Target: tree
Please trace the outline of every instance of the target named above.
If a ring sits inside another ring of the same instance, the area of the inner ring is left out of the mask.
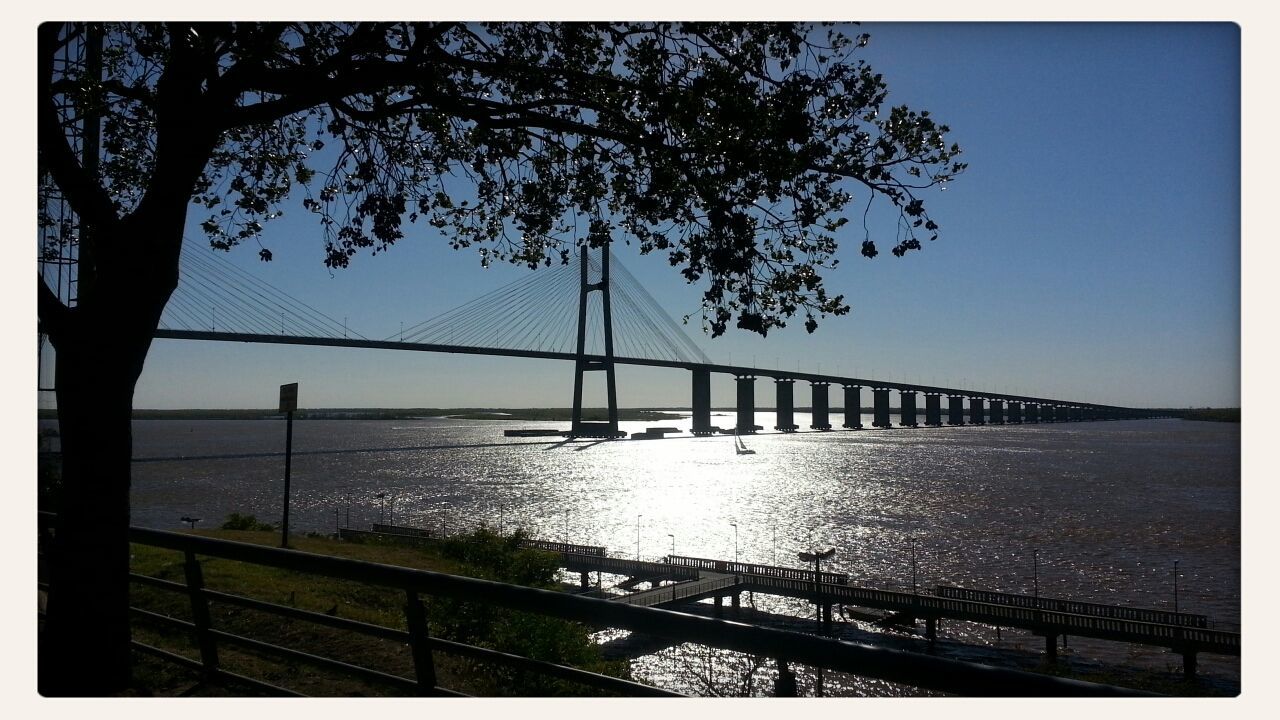
[[[801,312],[811,333],[821,316],[848,312],[843,296],[827,294],[819,271],[832,265],[847,207],[863,211],[862,255],[876,256],[864,204],[881,197],[897,209],[897,226],[887,234],[898,256],[937,232],[917,194],[960,173],[959,150],[927,113],[886,106],[887,86],[856,54],[869,36],[850,37],[837,28],[784,24],[684,23],[166,23],[122,24],[46,23],[38,29],[38,156],[42,187],[63,199],[75,213],[70,223],[43,218],[48,253],[78,244],[78,289],[74,305],[40,282],[39,325],[57,351],[57,400],[65,461],[44,658],[56,658],[64,684],[50,692],[99,693],[119,688],[128,679],[127,528],[132,394],[164,306],[178,282],[178,255],[191,208],[215,248],[257,242],[262,260],[271,260],[261,230],[293,198],[314,215],[324,235],[327,265],[344,268],[363,250],[386,251],[415,223],[426,224],[455,247],[476,246],[483,260],[542,265],[565,261],[575,244],[597,246],[622,236],[645,252],[663,251],[689,282],[704,284],[703,311],[714,336],[735,325],[764,334]]]

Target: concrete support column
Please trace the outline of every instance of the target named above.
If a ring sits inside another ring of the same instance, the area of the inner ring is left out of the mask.
[[[736,611],[740,609],[740,593],[734,592],[731,596],[731,605],[732,609]]]
[[[1005,424],[1004,411],[1004,401],[996,399],[992,399],[990,402],[990,422],[993,424]]]
[[[926,393],[925,396],[925,426],[941,426],[941,396],[935,393]]]
[[[1046,646],[1046,658],[1051,662],[1056,661],[1057,655],[1057,635],[1053,633],[1045,634]]]
[[[590,586],[589,581],[589,571],[581,571],[580,574],[580,585],[583,590],[589,589]]]
[[[786,661],[782,659],[777,660],[778,675],[775,681],[775,697],[797,697],[797,685],[795,675],[793,671],[789,669]]]
[[[723,596],[717,595],[714,598],[714,617],[722,617],[723,613]]]
[[[737,418],[736,429],[739,434],[753,434],[757,428],[754,419],[754,385],[756,378],[752,376],[737,376]]]
[[[812,416],[811,429],[820,430],[830,430],[829,409],[828,382],[811,382],[811,412]]]
[[[963,414],[963,402],[964,398],[961,396],[949,396],[949,402],[948,425],[959,426],[964,425]]]
[[[1056,418],[1055,406],[1048,404],[1041,404],[1040,409],[1040,421],[1046,423],[1054,422]]]
[[[845,419],[843,425],[844,428],[853,429],[861,429],[863,426],[860,421],[861,413],[861,405],[860,394],[861,386],[855,385],[844,385],[844,413]]]
[[[1018,424],[1022,423],[1022,403],[1015,401],[1010,401],[1008,405],[1008,423]]]
[[[1027,422],[1032,423],[1040,423],[1040,406],[1036,404],[1029,404],[1026,406]]]
[[[789,378],[775,378],[776,392],[776,422],[775,429],[784,432],[793,432],[799,428],[794,421],[794,380]]]
[[[702,436],[708,435],[715,432],[710,423],[711,411],[711,395],[710,372],[706,370],[694,369],[692,373],[692,434]]]
[[[873,398],[874,402],[873,415],[873,427],[891,427],[889,416],[889,388],[873,388]]]
[[[1184,676],[1186,680],[1193,680],[1196,674],[1197,664],[1197,655],[1195,651],[1182,653],[1183,661],[1183,666]]]
[[[936,640],[937,634],[938,618],[932,617],[926,617],[926,629],[925,634],[927,639],[932,642]]]
[[[1054,412],[1054,418],[1055,422],[1065,422],[1069,421],[1069,408],[1065,406],[1056,406]]]
[[[916,392],[904,390],[900,392],[900,425],[904,427],[918,427],[916,416]]]
[[[971,397],[970,400],[969,424],[982,425],[986,423],[984,401],[982,397]]]
[[[830,633],[832,629],[832,604],[822,604],[820,607],[821,627],[823,633]]]

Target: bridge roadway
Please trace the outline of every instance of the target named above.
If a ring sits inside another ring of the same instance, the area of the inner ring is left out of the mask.
[[[609,557],[601,546],[583,546],[530,540],[527,546],[557,552],[564,568],[581,573],[583,586],[587,587],[587,572],[607,572],[653,582],[656,587],[616,599],[631,604],[662,606],[714,598],[718,608],[726,596],[737,606],[739,593],[749,591],[803,599],[818,605],[824,628],[830,629],[833,604],[885,609],[913,623],[922,617],[926,622],[926,638],[935,639],[939,621],[945,619],[975,622],[993,626],[1023,629],[1046,638],[1046,655],[1056,657],[1058,636],[1075,636],[1164,647],[1183,655],[1185,674],[1194,675],[1197,652],[1240,656],[1241,634],[1208,628],[1205,616],[941,586],[931,595],[849,586],[846,574],[702,558],[668,555],[660,562]],[[342,536],[389,536],[395,538],[432,538],[430,531],[379,525],[380,533],[341,529]],[[663,580],[675,581],[671,586],[656,586]]]
[[[849,387],[865,387],[911,393],[968,398],[1026,404],[1069,407],[1126,417],[1142,416],[1143,411],[1130,408],[1025,396],[823,374],[739,366],[615,356],[612,362],[619,364],[681,369],[695,372],[732,374],[740,378],[768,377],[777,380],[801,380],[820,385],[837,384]],[[338,338],[164,329],[157,329],[155,338],[378,349],[576,361],[576,353],[389,341],[358,338]],[[604,361],[604,356],[584,355],[587,361]]]

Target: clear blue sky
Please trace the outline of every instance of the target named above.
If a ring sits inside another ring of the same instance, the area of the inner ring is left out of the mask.
[[[733,329],[725,338],[694,337],[713,361],[843,372],[872,377],[1135,406],[1238,406],[1240,402],[1240,34],[1233,24],[864,23],[872,38],[864,56],[889,84],[890,102],[930,110],[963,148],[970,169],[944,191],[926,196],[931,215],[942,225],[941,239],[901,259],[884,252],[873,261],[858,256],[861,229],[851,230],[826,284],[853,304],[850,316],[825,319],[815,334],[806,336],[801,323],[763,339]],[[138,388],[135,407],[271,407],[279,383],[299,381],[302,406],[567,406],[573,371],[568,363],[378,351],[249,346],[157,340]],[[248,246],[231,254],[237,264],[369,337],[382,338],[506,283],[525,271],[507,267],[482,270],[473,251],[453,252],[430,227],[411,226],[407,238],[385,255],[361,256],[349,270],[330,273],[323,267],[319,230],[299,213],[268,225],[266,239],[276,261],[262,265]],[[695,311],[701,287],[688,287],[660,256],[644,258],[623,245],[616,255],[675,316]],[[627,406],[688,405],[690,379],[682,371],[619,370],[619,399]],[[729,380],[714,385],[713,403],[732,404]],[[188,241],[203,242],[193,222]],[[809,392],[797,388],[797,402],[806,404]]]

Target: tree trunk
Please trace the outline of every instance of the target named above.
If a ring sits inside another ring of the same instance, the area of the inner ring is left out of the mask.
[[[129,571],[128,537],[131,447],[131,414],[133,393],[161,313],[176,279],[176,266],[166,272],[162,262],[139,262],[127,276],[101,285],[48,331],[56,352],[56,384],[63,473],[51,559],[46,624],[40,641],[39,690],[45,696],[93,696],[115,694],[127,688],[130,682]]]

